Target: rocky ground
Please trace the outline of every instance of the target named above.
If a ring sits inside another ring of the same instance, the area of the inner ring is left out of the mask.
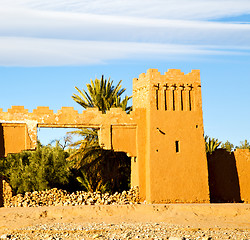
[[[250,239],[250,205],[246,204],[152,204],[130,204],[126,205],[99,205],[35,207],[30,208],[26,207],[4,208],[0,208],[0,238],[5,239],[83,239],[168,239],[207,239]]]
[[[53,224],[40,224],[33,226],[24,228],[2,235],[1,239],[24,239],[22,240],[31,239],[58,239],[56,240],[63,239],[170,239],[174,240],[189,239],[201,239],[205,240],[212,239],[250,239],[250,234],[248,230],[238,229],[223,229],[219,228],[215,229],[206,229],[187,227],[188,226],[173,225],[165,223],[122,223],[118,224],[96,223],[74,224],[57,223]]]
[[[70,193],[65,190],[55,188],[48,190],[41,191],[27,192],[24,194],[20,194],[13,196],[12,195],[4,197],[4,207],[28,207],[51,206],[67,206],[90,205],[109,205],[113,204],[118,205],[135,204],[140,202],[139,195],[139,191],[137,187],[133,187],[128,191],[124,191],[121,193],[117,192],[113,194],[97,192],[89,192],[79,191]]]

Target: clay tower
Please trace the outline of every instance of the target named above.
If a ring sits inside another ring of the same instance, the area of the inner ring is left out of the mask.
[[[200,74],[199,70],[192,70],[191,73],[185,74],[179,70],[175,69],[171,69],[163,75],[156,69],[149,69],[146,74],[142,73],[138,78],[133,79],[133,110],[145,109],[145,119],[141,119],[145,124],[143,128],[145,138],[138,141],[138,148],[143,154],[136,159],[132,164],[132,185],[139,185],[142,198],[151,203],[170,202],[209,202],[208,174],[204,140]]]

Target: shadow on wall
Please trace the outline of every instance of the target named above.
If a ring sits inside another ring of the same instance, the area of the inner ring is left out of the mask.
[[[3,131],[3,127],[1,123],[0,124],[0,157],[4,157],[5,155],[5,151],[4,140]]]
[[[208,163],[209,179],[210,201],[211,203],[234,202],[241,202],[241,197],[240,190],[239,181],[235,158],[234,153],[229,152],[224,149],[218,149],[210,155],[209,153],[207,156]]]

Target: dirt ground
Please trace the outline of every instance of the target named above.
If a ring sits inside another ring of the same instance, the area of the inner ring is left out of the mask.
[[[125,223],[165,223],[178,225],[182,227],[189,227],[203,229],[240,229],[250,231],[250,204],[151,204],[140,204],[138,205],[111,205],[89,206],[41,207],[27,208],[23,207],[17,208],[0,208],[0,235],[10,231],[40,224],[69,223],[74,223],[78,224],[85,223],[110,223],[114,224]]]
[[[140,204],[138,205],[111,205],[89,206],[77,206],[53,207],[17,208],[0,208],[0,231],[8,229],[14,229],[28,226],[36,224],[63,222],[67,223],[96,222],[110,222],[114,223],[127,222],[164,222],[174,224],[186,225],[194,227],[205,228],[215,228],[219,227],[224,228],[235,228],[250,229],[250,204],[158,204]]]

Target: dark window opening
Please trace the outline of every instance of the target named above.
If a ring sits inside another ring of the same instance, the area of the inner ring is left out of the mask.
[[[192,110],[192,106],[191,101],[192,101],[191,96],[191,91],[189,91],[189,110],[191,111]]]
[[[159,84],[157,85],[155,85],[156,89],[156,109],[159,110]]]
[[[167,90],[165,88],[164,93],[164,98],[165,110],[167,110],[167,93],[166,92]]]
[[[179,153],[180,151],[179,141],[175,141],[176,153]]]
[[[172,90],[173,100],[173,111],[175,111],[175,94],[174,90]]]
[[[183,90],[181,90],[180,94],[181,92],[181,111],[183,111]]]
[[[156,91],[156,109],[158,110],[159,109],[158,106],[158,88]]]

